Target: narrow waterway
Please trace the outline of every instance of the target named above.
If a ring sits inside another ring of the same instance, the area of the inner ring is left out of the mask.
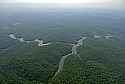
[[[16,40],[17,40],[22,43],[30,43],[37,42],[39,47],[50,45],[52,43],[44,43],[43,40],[37,39],[36,39],[32,41],[27,41],[23,39],[25,38],[20,37],[22,38],[18,38],[13,34],[9,34],[9,36],[8,34],[9,38]]]
[[[81,60],[81,58],[77,53],[77,49],[78,47],[83,45],[83,41],[88,38],[86,37],[82,37],[81,39],[77,41],[77,44],[73,44],[72,51],[72,53],[68,54],[64,56],[63,55],[59,63],[58,69],[53,77],[53,80],[58,74],[59,73],[63,70],[63,66],[67,57],[71,55],[75,55],[79,57]]]

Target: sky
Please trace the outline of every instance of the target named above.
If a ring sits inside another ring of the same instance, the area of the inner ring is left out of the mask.
[[[113,2],[113,0],[0,0],[1,3],[106,3]]]
[[[60,4],[64,6],[66,6],[68,3],[68,5],[77,6],[75,5],[73,4],[82,4],[82,6],[89,6],[93,7],[97,6],[102,7],[100,6],[105,7],[110,7],[119,8],[124,6],[125,4],[124,5],[125,1],[125,0],[0,0],[0,4],[13,4],[11,3],[18,4],[45,4],[43,3],[52,4],[59,4],[60,6]]]

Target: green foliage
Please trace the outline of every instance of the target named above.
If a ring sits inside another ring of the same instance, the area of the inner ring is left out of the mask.
[[[124,78],[125,80],[124,70],[125,72],[125,65],[124,67],[125,60],[125,56],[124,58],[125,52],[125,48],[119,45],[119,41],[118,43],[117,40],[111,39],[113,40],[107,39],[109,40],[101,39],[89,39],[85,41],[83,46],[78,49],[79,51],[80,56],[82,59],[83,60],[78,60],[80,59],[76,56],[70,56],[65,62],[65,64],[62,72],[58,74],[55,78],[49,81],[49,84],[123,84],[125,83]]]
[[[19,44],[14,47],[10,48],[10,49],[3,52],[0,54],[3,54],[3,56],[1,56],[2,60],[0,66],[0,70],[1,70],[0,74],[1,80],[0,82],[4,84],[15,84],[19,83],[20,84],[40,84],[44,83],[46,84],[50,78],[54,75],[54,73],[57,69],[58,68],[58,64],[62,56],[66,54],[71,52],[71,47],[66,44],[60,43],[53,44],[49,46],[38,47],[37,44],[25,44],[21,43],[23,44]]]

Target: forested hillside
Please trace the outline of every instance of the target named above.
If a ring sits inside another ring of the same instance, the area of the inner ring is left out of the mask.
[[[54,6],[45,5],[35,4],[28,5],[24,4],[25,5],[17,4],[19,5],[7,4],[3,4],[2,7],[0,2],[0,84],[125,84],[125,13],[124,6],[122,9],[118,9],[117,6],[113,9],[111,8],[108,9],[106,3],[106,8],[86,7],[78,6],[78,8],[73,8],[68,5],[63,7],[59,4],[59,8]]]
[[[123,84],[125,83],[124,78],[125,80],[125,72],[124,74],[125,68],[124,64],[125,62],[125,47],[123,47],[124,45],[119,44],[119,41],[115,39],[92,39],[92,38],[85,41],[83,46],[79,48],[79,54],[82,59],[83,60],[79,60],[79,59],[77,56],[73,55],[67,58],[67,59],[65,62],[65,64],[62,72],[57,75],[54,79],[50,80],[49,84]]]

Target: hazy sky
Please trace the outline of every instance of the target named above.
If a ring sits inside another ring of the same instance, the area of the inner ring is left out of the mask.
[[[75,5],[74,4],[82,4],[82,6],[91,6],[91,7],[95,6],[93,7],[97,6],[101,7],[99,6],[108,7],[112,7],[119,8],[125,6],[124,1],[125,3],[125,0],[0,0],[0,3],[5,4],[3,5],[10,3],[14,3],[29,4],[34,4],[38,3],[42,4],[46,3],[51,4],[60,4],[58,5],[62,4],[61,5],[63,4],[65,7],[67,3],[69,7],[69,3],[71,6],[73,4],[73,6],[77,6]]]
[[[107,3],[115,1],[116,0],[0,0],[1,3]]]

